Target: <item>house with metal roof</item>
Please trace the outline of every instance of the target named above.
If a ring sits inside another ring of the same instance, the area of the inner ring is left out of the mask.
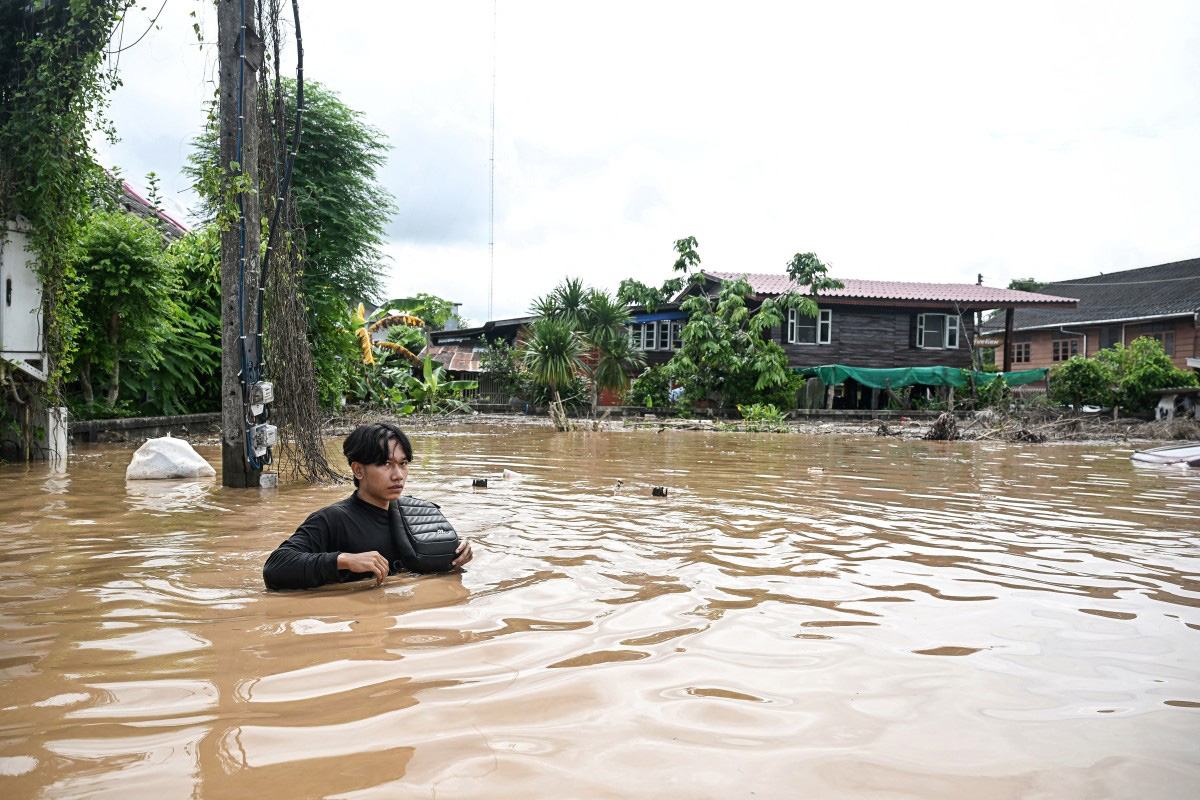
[[[1090,356],[1117,343],[1128,344],[1141,336],[1156,338],[1177,367],[1200,369],[1200,262],[1200,258],[1051,283],[1039,292],[1044,295],[1078,298],[1076,307],[1033,306],[1016,308],[1005,347],[1014,369],[1054,366],[1076,355]],[[984,325],[984,333],[1004,338],[1002,320],[993,316]]]

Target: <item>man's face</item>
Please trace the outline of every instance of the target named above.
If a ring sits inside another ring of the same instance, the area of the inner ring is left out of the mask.
[[[384,465],[353,463],[352,468],[359,479],[359,487],[358,492],[361,499],[374,504],[386,507],[387,503],[398,498],[403,494],[408,472],[409,463],[403,449],[398,441],[392,439],[389,443],[389,459]]]

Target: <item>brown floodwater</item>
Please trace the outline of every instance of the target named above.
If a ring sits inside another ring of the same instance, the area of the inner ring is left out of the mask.
[[[409,493],[436,501],[475,544],[477,558],[462,574],[389,578],[380,589],[362,582],[295,594],[264,591],[260,565],[308,513],[349,493],[345,486],[233,491],[213,482],[124,482],[132,447],[81,447],[63,474],[17,464],[0,470],[0,797],[705,798],[1196,798],[1200,788],[1200,471],[1134,469],[1125,450],[1111,447],[941,443],[788,435],[645,431],[557,434],[545,429],[466,428],[417,433]]]

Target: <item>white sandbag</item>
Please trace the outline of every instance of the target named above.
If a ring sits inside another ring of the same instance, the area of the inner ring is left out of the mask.
[[[126,473],[126,480],[142,480],[214,477],[216,473],[214,468],[185,441],[167,436],[147,440],[134,454]]]

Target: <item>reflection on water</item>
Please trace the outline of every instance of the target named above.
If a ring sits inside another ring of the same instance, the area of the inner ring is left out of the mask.
[[[19,466],[0,467],[0,793],[5,797],[255,796],[272,797],[786,797],[1194,797],[1200,766],[1200,476],[1180,470],[1133,470],[1126,451],[1094,447],[909,442],[740,434],[631,432],[600,434],[478,428],[418,435],[410,492],[437,501],[476,544],[478,557],[462,575],[392,578],[379,590],[365,583],[290,594],[263,591],[260,564],[309,512],[346,494],[342,486],[234,492],[211,481],[124,482],[131,447],[84,449],[64,474]],[[669,498],[650,497],[654,485],[669,486]]]

